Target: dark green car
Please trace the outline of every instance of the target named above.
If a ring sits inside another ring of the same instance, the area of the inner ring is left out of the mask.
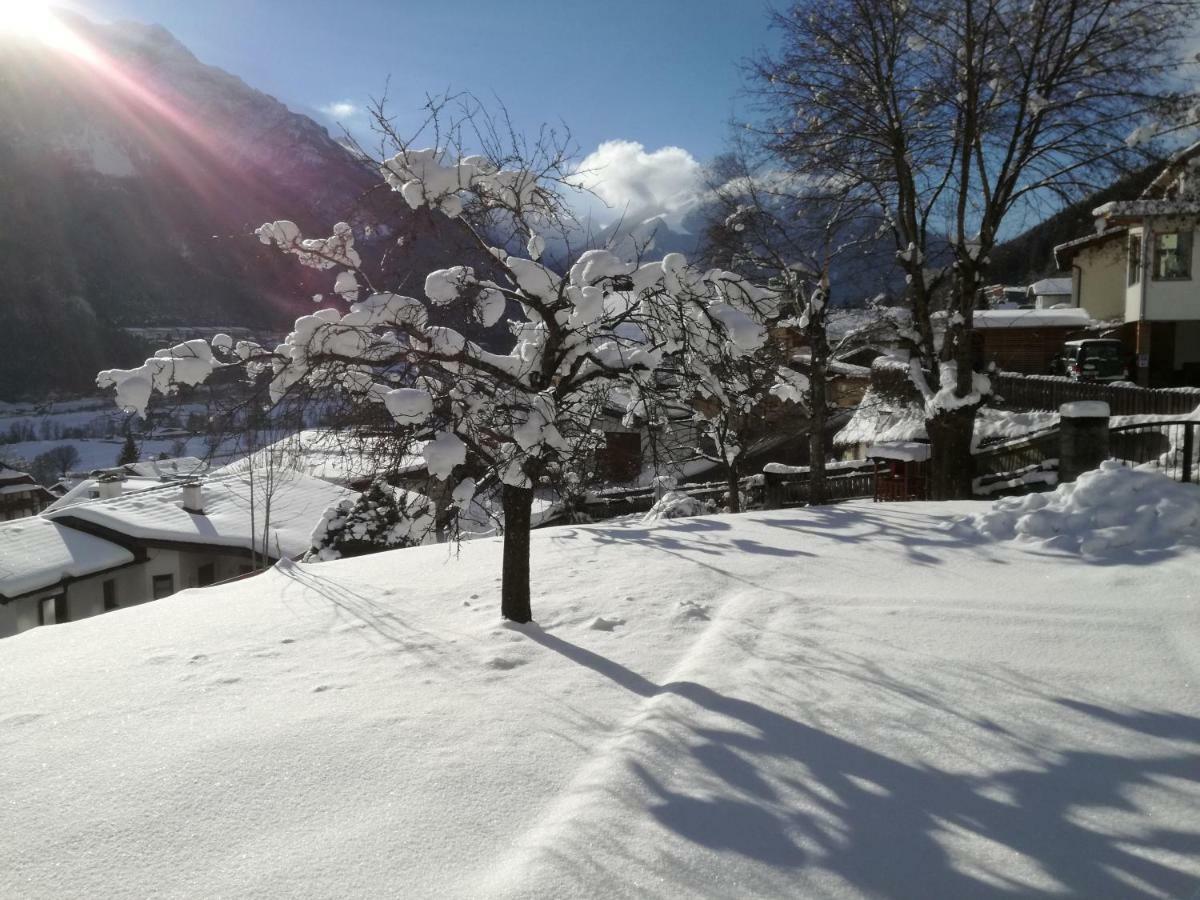
[[[1108,339],[1084,339],[1064,343],[1062,351],[1054,360],[1054,373],[1079,381],[1114,382],[1128,379],[1129,375],[1127,352],[1120,340]]]

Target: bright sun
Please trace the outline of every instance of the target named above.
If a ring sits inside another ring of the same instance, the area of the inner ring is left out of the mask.
[[[0,0],[0,40],[12,38],[39,42],[51,47],[88,59],[92,53],[88,43],[75,33],[56,13],[55,9],[48,0]]]

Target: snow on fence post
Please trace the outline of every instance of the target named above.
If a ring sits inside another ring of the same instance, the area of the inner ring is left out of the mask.
[[[1098,468],[1101,463],[1109,458],[1109,405],[1102,401],[1077,401],[1060,406],[1060,426],[1059,483],[1074,482],[1080,474]]]

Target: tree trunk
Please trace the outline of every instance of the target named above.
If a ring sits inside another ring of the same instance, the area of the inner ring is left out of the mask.
[[[809,399],[810,407],[809,458],[809,505],[823,504],[826,498],[825,481],[825,452],[824,435],[827,416],[826,360],[818,352],[818,348],[814,343],[811,369]]]
[[[740,489],[739,466],[735,463],[727,464],[728,480],[728,509],[730,513],[738,513],[741,511],[740,504]]]
[[[974,407],[963,407],[953,410],[941,412],[925,421],[931,444],[931,456],[929,476],[929,497],[936,500],[972,499],[972,467],[971,444],[976,411]]]
[[[504,529],[501,614],[505,618],[521,624],[532,620],[530,596],[530,539],[533,490],[504,484],[502,492],[502,500],[504,516]]]

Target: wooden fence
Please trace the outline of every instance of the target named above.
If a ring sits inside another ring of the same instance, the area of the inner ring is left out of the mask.
[[[1136,415],[1140,414],[1177,415],[1190,413],[1200,405],[1200,389],[1190,388],[1150,389],[1129,385],[1107,384],[1074,381],[1061,376],[1027,375],[1005,372],[991,377],[997,403],[1003,408],[1014,410],[1038,410],[1057,411],[1063,403],[1078,401],[1103,401],[1109,403],[1111,415]]]

